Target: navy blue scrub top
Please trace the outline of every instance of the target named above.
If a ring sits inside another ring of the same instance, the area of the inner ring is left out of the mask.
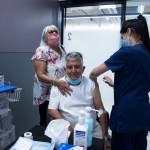
[[[150,54],[147,50],[143,44],[138,44],[134,46],[132,46],[122,47],[107,60],[104,62],[109,69],[113,72],[115,73],[114,80],[114,105],[112,109],[110,120],[110,127],[113,131],[117,126],[117,131],[120,132],[135,132],[139,131],[148,130],[150,129],[150,109],[148,93],[150,90]]]

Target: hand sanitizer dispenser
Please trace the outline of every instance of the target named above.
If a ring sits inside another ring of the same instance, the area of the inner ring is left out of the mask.
[[[91,110],[87,109],[86,108],[85,118],[85,122],[88,126],[87,139],[87,145],[88,147],[92,145],[92,139],[93,125],[93,118],[91,118],[91,113],[90,115]]]
[[[78,146],[83,147],[83,150],[87,150],[87,137],[88,127],[86,123],[85,122],[85,113],[84,111],[80,111],[80,115],[78,121],[79,122],[75,125],[74,132],[74,142],[73,142],[75,146]]]

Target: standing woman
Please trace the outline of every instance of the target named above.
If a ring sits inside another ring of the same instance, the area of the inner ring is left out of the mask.
[[[49,26],[45,27],[42,34],[40,46],[36,49],[36,51],[31,60],[32,60],[34,65],[35,71],[34,83],[33,94],[33,104],[40,107],[39,108],[40,120],[40,125],[45,126],[47,125],[47,112],[51,87],[54,85],[58,87],[62,94],[65,94],[65,91],[69,92],[69,86],[66,82],[59,80],[57,80],[65,75],[64,65],[65,67],[65,60],[64,58],[66,53],[64,49],[61,47],[60,42],[60,37],[59,32],[56,26],[52,25]]]
[[[126,20],[122,25],[120,33],[122,34],[123,42],[123,47],[121,48],[102,64],[92,70],[90,74],[90,78],[93,79],[97,77],[107,71],[110,70],[115,73],[114,82],[114,105],[112,108],[110,119],[110,127],[112,131],[112,150],[146,150],[147,144],[147,134],[150,129],[150,106],[149,101],[148,92],[150,92],[150,42],[148,29],[147,24],[145,19],[142,15],[138,15],[137,19]]]

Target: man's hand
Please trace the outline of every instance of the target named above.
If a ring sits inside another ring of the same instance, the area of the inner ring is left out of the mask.
[[[111,140],[105,140],[104,145],[104,150],[112,149],[111,148]]]
[[[68,130],[71,132],[73,132],[73,129],[71,125],[68,127]]]

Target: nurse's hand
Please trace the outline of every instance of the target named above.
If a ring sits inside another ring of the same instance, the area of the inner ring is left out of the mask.
[[[114,84],[111,78],[107,76],[104,76],[103,79],[103,81],[109,85],[109,86],[114,87]]]
[[[62,94],[63,95],[67,96],[67,94],[71,95],[71,91],[72,93],[73,91],[70,87],[70,85],[66,82],[62,80],[56,79],[55,80],[55,86],[57,86],[59,90]]]
[[[73,132],[73,129],[71,125],[68,127],[68,130],[71,132]]]

